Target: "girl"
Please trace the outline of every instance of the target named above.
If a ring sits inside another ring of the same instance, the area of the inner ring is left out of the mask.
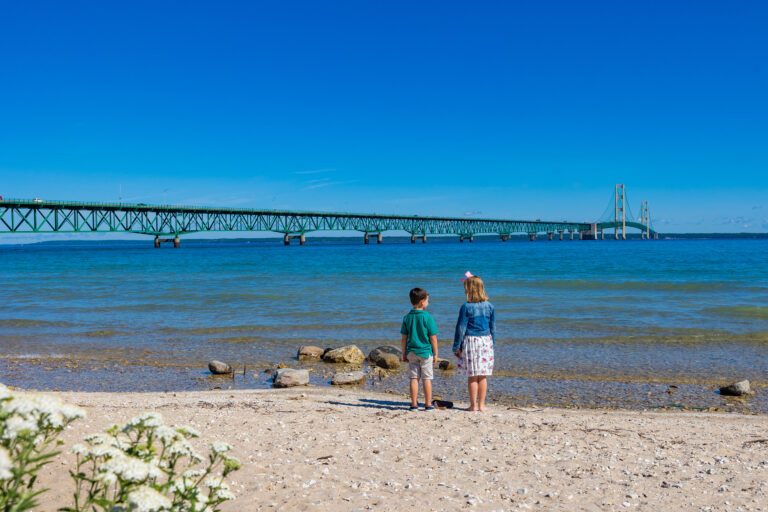
[[[467,302],[461,306],[456,326],[453,347],[453,351],[459,359],[459,368],[463,369],[468,377],[468,389],[470,400],[469,411],[484,411],[487,388],[487,376],[492,375],[494,360],[495,324],[495,313],[494,306],[488,301],[483,282],[480,278],[467,271],[463,280]]]

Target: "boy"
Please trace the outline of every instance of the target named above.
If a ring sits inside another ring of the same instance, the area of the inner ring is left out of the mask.
[[[409,363],[410,383],[411,410],[418,410],[418,381],[422,379],[426,411],[434,410],[432,395],[433,366],[437,359],[438,353],[437,337],[438,331],[437,325],[431,315],[425,310],[429,303],[429,296],[425,289],[415,288],[409,292],[410,299],[413,309],[404,317],[401,328],[401,343],[403,355],[403,361]]]

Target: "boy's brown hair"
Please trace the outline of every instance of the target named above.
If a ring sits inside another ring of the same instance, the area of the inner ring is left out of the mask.
[[[473,303],[487,301],[488,297],[484,289],[484,284],[481,278],[477,276],[472,276],[464,281],[464,286],[467,299],[467,302]]]
[[[413,306],[417,305],[428,297],[428,294],[426,290],[417,287],[410,290],[409,295],[410,301]]]

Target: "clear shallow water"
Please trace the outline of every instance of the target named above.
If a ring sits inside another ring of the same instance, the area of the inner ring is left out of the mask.
[[[408,309],[407,291],[415,285],[431,292],[431,310],[442,330],[442,355],[448,357],[455,317],[464,295],[459,279],[467,269],[483,277],[498,312],[497,376],[492,381],[493,399],[521,404],[644,407],[678,406],[735,408],[767,413],[768,348],[768,240],[582,241],[499,242],[496,238],[461,244],[454,239],[432,239],[425,246],[387,237],[383,245],[364,245],[358,239],[310,240],[307,246],[283,247],[279,241],[183,241],[182,249],[153,249],[149,239],[139,242],[93,242],[0,246],[0,289],[5,297],[0,308],[0,381],[24,387],[82,390],[157,390],[268,386],[268,377],[260,371],[279,362],[297,365],[293,358],[300,344],[335,346],[356,342],[365,352],[382,344],[399,344],[399,322]],[[718,384],[747,377],[758,387],[758,395],[746,401],[729,401],[712,392]],[[204,364],[214,357],[249,368],[234,380],[208,379]],[[448,372],[439,376],[438,386],[446,396],[463,398],[464,378]],[[373,379],[369,386],[400,391],[406,388],[402,373],[380,381]],[[330,367],[313,365],[313,382],[327,384]]]

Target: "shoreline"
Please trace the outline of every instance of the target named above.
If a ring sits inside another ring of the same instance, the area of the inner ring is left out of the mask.
[[[169,424],[190,425],[202,432],[199,447],[219,439],[231,443],[245,467],[228,478],[237,498],[222,510],[313,510],[398,510],[414,506],[424,510],[523,510],[535,507],[548,510],[667,510],[675,508],[686,510],[762,510],[768,497],[768,443],[753,442],[766,436],[768,416],[690,412],[660,412],[590,409],[538,409],[493,405],[484,413],[449,410],[408,412],[405,394],[387,394],[364,390],[312,387],[280,390],[226,390],[158,393],[53,393],[69,403],[85,408],[89,415],[62,435],[68,446],[114,422],[123,422],[149,409],[161,413]],[[73,458],[66,454],[42,471],[40,484],[53,488],[42,497],[40,510],[53,510],[65,504],[72,488],[66,474]]]

